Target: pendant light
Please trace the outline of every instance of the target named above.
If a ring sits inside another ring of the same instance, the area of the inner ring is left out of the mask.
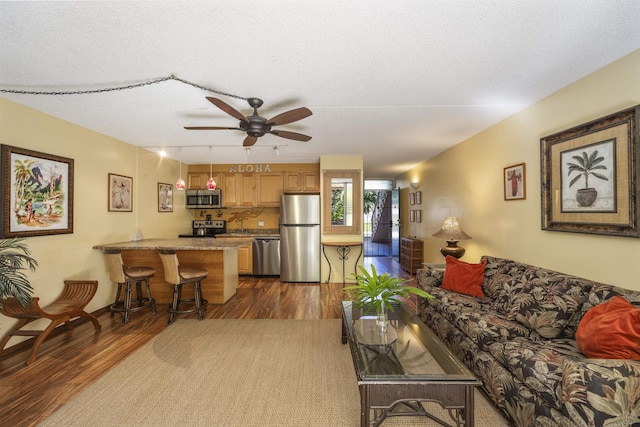
[[[212,171],[212,148],[210,145],[210,177],[207,183],[207,189],[210,190],[215,190],[216,188],[216,183],[213,178]]]
[[[182,147],[179,147],[180,154],[179,158],[180,158],[179,162],[180,168],[180,173],[179,178],[176,182],[175,187],[176,185],[176,190],[185,190],[185,183],[181,176],[181,172],[182,154]]]

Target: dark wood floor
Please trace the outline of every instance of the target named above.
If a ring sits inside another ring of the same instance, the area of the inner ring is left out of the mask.
[[[117,316],[111,319],[106,311],[98,316],[103,330],[96,333],[90,323],[81,323],[71,332],[64,331],[47,339],[40,349],[37,361],[27,367],[24,363],[28,355],[29,348],[11,352],[0,360],[0,426],[24,427],[35,425],[55,411],[129,355],[167,327],[166,306],[159,306],[157,315],[153,315],[147,311],[132,313],[130,322],[125,326]],[[304,284],[282,283],[276,278],[240,277],[237,294],[224,305],[211,305],[206,312],[206,318],[217,319],[337,319],[341,317],[342,284]],[[374,264],[379,273],[386,271],[404,278],[412,277],[401,270],[398,263],[388,258],[365,258],[364,265]]]

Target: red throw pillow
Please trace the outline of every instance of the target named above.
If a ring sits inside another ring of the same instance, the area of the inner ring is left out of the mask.
[[[576,343],[581,352],[590,358],[629,359],[640,360],[640,308],[636,307],[619,295],[606,302],[589,309],[580,322],[576,334]]]
[[[483,260],[480,264],[472,264],[461,261],[451,256],[446,256],[446,267],[443,280],[442,289],[473,296],[481,298],[485,297],[482,289],[482,285],[484,280],[484,273],[487,260]]]

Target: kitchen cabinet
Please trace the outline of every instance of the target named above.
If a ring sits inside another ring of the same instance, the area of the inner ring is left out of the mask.
[[[279,207],[280,205],[280,198],[283,193],[283,180],[282,173],[276,172],[272,173],[262,173],[256,174],[257,179],[258,195],[257,205],[261,207],[265,206],[270,207],[270,206]]]
[[[284,192],[318,192],[320,189],[320,174],[316,171],[289,171],[284,173]]]
[[[223,207],[253,207],[257,206],[257,196],[256,177],[254,173],[223,173],[221,177],[221,183],[220,188],[222,189]]]
[[[249,275],[253,274],[252,246],[251,244],[246,246],[242,246],[237,248],[238,258],[238,274],[243,275]]]
[[[207,185],[210,175],[208,172],[195,172],[193,173],[188,173],[187,178],[187,189],[206,189]],[[214,173],[213,178],[217,185],[217,188],[221,188],[220,185],[220,179],[219,175]]]
[[[418,239],[408,238],[401,238],[400,257],[400,264],[403,269],[411,274],[415,274],[418,269],[421,268],[423,260],[423,241]]]

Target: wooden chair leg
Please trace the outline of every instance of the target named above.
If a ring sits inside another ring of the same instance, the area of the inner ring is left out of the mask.
[[[27,365],[33,363],[36,359],[37,353],[41,345],[50,333],[59,325],[69,319],[55,319],[57,320],[52,320],[45,330],[39,335],[34,344],[30,355],[27,361]]]
[[[97,318],[91,314],[83,310],[81,315],[80,316],[88,319],[93,323],[95,331],[99,331],[101,330],[101,326]]]
[[[38,319],[30,318],[25,319],[18,319],[18,322],[4,335],[0,341],[0,354],[4,349],[4,348],[9,341],[12,337],[18,335],[13,332],[17,331],[27,324]]]

